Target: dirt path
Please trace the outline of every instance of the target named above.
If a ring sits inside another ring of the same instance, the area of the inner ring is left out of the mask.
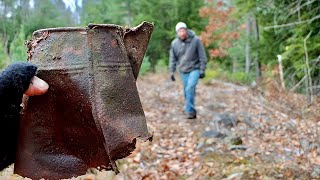
[[[266,85],[266,89],[251,88],[218,81],[212,81],[205,84],[201,82],[197,88],[196,108],[198,112],[198,118],[194,120],[188,120],[184,118],[183,112],[184,98],[180,81],[173,82],[167,81],[167,74],[156,74],[139,77],[137,83],[149,130],[154,133],[153,142],[138,142],[136,151],[129,157],[117,162],[121,173],[116,176],[111,172],[93,172],[94,174],[79,177],[78,179],[104,179],[108,178],[121,179],[296,179],[320,179],[320,145],[319,141],[320,129],[320,121],[318,109],[319,105],[315,104],[309,107],[304,106],[305,97],[280,91],[271,83]]]
[[[311,179],[311,173],[313,178],[318,178],[320,158],[318,154],[320,153],[318,136],[320,131],[320,124],[316,117],[316,108],[304,108],[305,97],[293,94],[280,92],[271,82],[267,89],[261,90],[218,81],[213,81],[205,85],[202,81],[198,87],[196,103],[199,117],[195,120],[184,119],[183,112],[184,99],[180,82],[171,82],[166,79],[167,74],[158,74],[139,78],[138,87],[150,130],[155,132],[153,142],[139,145],[139,150],[134,153],[128,161],[130,165],[124,165],[125,175],[117,175],[130,177],[134,179],[138,178],[165,179],[221,179],[225,178],[252,179],[280,179],[294,178]]]

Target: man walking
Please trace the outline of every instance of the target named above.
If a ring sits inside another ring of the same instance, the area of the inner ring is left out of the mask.
[[[183,83],[184,89],[184,93],[186,102],[185,111],[187,115],[186,119],[196,119],[196,114],[195,103],[196,88],[199,78],[204,78],[207,59],[206,55],[205,50],[199,38],[195,34],[192,30],[188,29],[186,24],[182,22],[178,22],[176,26],[177,37],[173,40],[171,44],[170,55],[170,77],[172,81],[176,81],[175,80],[174,74],[177,66]]]

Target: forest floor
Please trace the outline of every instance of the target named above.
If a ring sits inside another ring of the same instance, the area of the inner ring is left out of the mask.
[[[251,87],[238,85],[215,80],[205,82],[201,80],[198,86],[196,99],[197,119],[187,120],[183,114],[184,98],[181,83],[179,79],[175,82],[168,81],[168,74],[157,73],[139,77],[137,84],[147,121],[149,131],[154,133],[153,142],[142,142],[138,141],[136,150],[128,157],[117,162],[121,173],[115,176],[113,172],[98,171],[72,179],[191,179],[219,179],[232,180],[241,179],[245,180],[252,179],[320,179],[320,100],[316,97],[311,105],[307,105],[305,96],[281,90],[280,86],[272,80],[266,80],[261,87]],[[12,167],[1,173],[0,179],[22,179],[12,174]]]

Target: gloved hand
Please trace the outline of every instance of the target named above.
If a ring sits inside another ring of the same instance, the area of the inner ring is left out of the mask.
[[[42,94],[46,92],[48,88],[48,84],[43,81],[35,76],[37,69],[35,65],[28,63],[17,63],[10,65],[4,70],[0,74],[0,118],[1,122],[0,131],[0,137],[2,137],[2,145],[0,151],[0,171],[10,165],[10,164],[15,162],[16,145],[18,136],[19,128],[19,123],[21,108],[22,98],[24,93],[28,92],[28,95],[38,95]]]
[[[203,71],[201,74],[200,72],[200,77],[201,79],[205,77],[205,73]]]
[[[173,81],[175,81],[175,78],[173,73],[170,74],[170,79]]]

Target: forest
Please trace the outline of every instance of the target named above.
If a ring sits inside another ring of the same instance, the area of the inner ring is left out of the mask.
[[[52,27],[85,26],[89,23],[100,23],[119,24],[125,26],[135,26],[144,21],[154,22],[156,28],[154,32],[145,58],[144,71],[155,71],[157,66],[166,66],[168,62],[168,53],[171,41],[175,36],[174,25],[180,21],[185,22],[189,28],[195,31],[201,38],[206,47],[210,62],[208,76],[213,77],[218,76],[241,83],[261,82],[261,76],[268,77],[273,73],[279,73],[278,58],[282,59],[283,78],[279,78],[279,82],[285,88],[293,91],[307,94],[311,96],[319,94],[318,66],[319,58],[318,49],[320,45],[318,37],[319,31],[319,1],[315,0],[228,0],[205,0],[201,1],[183,0],[163,0],[159,1],[151,0],[126,0],[121,2],[114,0],[74,0],[66,4],[61,0],[0,0],[0,19],[1,23],[0,32],[0,57],[1,67],[16,61],[26,61],[26,49],[24,42],[32,37],[32,32],[39,29]]]

